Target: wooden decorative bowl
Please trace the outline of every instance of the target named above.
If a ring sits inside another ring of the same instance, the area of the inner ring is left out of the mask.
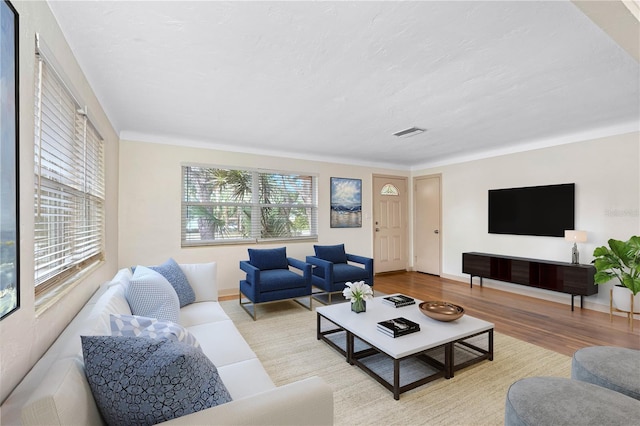
[[[420,311],[425,315],[436,320],[446,322],[457,320],[464,315],[464,309],[460,306],[448,302],[440,301],[427,301],[419,304]]]

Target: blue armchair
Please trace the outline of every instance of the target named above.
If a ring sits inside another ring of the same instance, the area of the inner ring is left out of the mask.
[[[240,269],[246,273],[246,278],[240,281],[239,292],[239,300],[241,307],[256,321],[256,304],[292,299],[308,309],[311,309],[311,265],[302,261],[286,256],[286,247],[274,249],[248,249],[250,260],[240,261]],[[299,299],[309,297],[308,306]],[[291,271],[289,267],[301,270],[301,274]]]
[[[324,246],[314,245],[315,256],[306,256],[306,262],[313,265],[312,276],[312,285],[317,288],[322,290],[322,292],[314,295],[316,299],[324,303],[324,295],[330,305],[332,293],[343,292],[346,282],[350,282],[363,281],[373,287],[374,282],[373,259],[361,256],[345,253],[344,243],[339,245]],[[350,264],[349,262],[362,265],[362,267]]]

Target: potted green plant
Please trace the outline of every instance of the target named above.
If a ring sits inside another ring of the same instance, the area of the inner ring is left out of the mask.
[[[637,296],[640,291],[640,236],[632,236],[629,240],[623,241],[612,239],[608,239],[608,247],[602,246],[595,249],[593,255],[595,259],[592,262],[597,270],[593,280],[597,284],[604,284],[616,279],[620,282],[614,286],[612,294],[613,302],[617,309],[628,312],[631,312],[631,299],[630,292],[634,297],[634,311],[640,309],[640,297]]]

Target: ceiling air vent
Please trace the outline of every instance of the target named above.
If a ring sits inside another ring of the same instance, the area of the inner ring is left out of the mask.
[[[398,137],[405,138],[417,135],[422,133],[426,131],[426,129],[416,127],[412,127],[404,130],[399,131],[393,134],[393,135]]]

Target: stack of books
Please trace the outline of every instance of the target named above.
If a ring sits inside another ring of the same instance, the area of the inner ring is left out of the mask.
[[[383,297],[383,303],[389,305],[396,307],[400,307],[414,304],[416,303],[414,299],[410,297],[401,294],[399,295],[395,295]]]
[[[377,329],[381,332],[392,337],[397,337],[409,334],[420,331],[420,325],[403,317],[398,317],[398,318],[382,321],[377,324]]]

